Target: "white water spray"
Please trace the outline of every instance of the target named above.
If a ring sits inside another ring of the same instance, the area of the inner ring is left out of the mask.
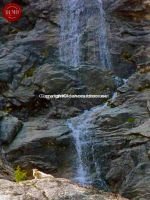
[[[102,68],[107,69],[111,69],[112,65],[111,67],[111,63],[110,54],[108,48],[108,41],[107,37],[108,39],[107,30],[107,26],[105,18],[105,12],[103,6],[103,0],[97,0],[98,2],[100,14],[100,18],[99,20],[100,24],[99,33],[99,43],[100,55],[100,59],[102,66]]]
[[[68,125],[72,132],[72,136],[74,141],[77,154],[77,159],[76,163],[77,163],[76,175],[75,180],[80,183],[83,184],[92,184],[93,182],[93,177],[91,176],[90,169],[90,165],[94,165],[94,169],[93,169],[98,177],[99,181],[101,185],[105,185],[103,180],[101,178],[100,173],[101,175],[100,169],[98,166],[98,164],[95,157],[94,152],[92,141],[93,131],[94,126],[92,121],[94,116],[99,113],[103,110],[107,108],[107,103],[102,106],[98,106],[88,111],[86,111],[81,115],[72,119],[68,120]],[[89,164],[89,156],[92,156],[92,162],[91,160]]]
[[[60,32],[59,53],[59,58],[62,63],[68,66],[76,67],[80,65],[81,60],[86,62],[83,58],[82,51],[83,45],[81,41],[82,41],[82,31],[81,25],[83,21],[84,20],[88,21],[88,17],[83,19],[83,17],[81,13],[86,10],[86,1],[82,0],[62,0],[62,11],[60,15],[60,27],[61,25]],[[101,68],[110,70],[112,66],[111,65],[110,53],[109,52],[108,45],[107,24],[105,18],[105,11],[103,7],[103,0],[92,0],[95,1],[97,6],[99,10],[99,24],[98,31],[99,49],[99,53]],[[97,35],[96,32],[95,35]]]
[[[80,14],[82,10],[84,4],[83,3],[81,0],[62,0],[62,8],[63,10],[60,17],[62,18],[60,19],[61,25],[61,29],[60,42],[59,53],[60,61],[66,65],[76,67],[79,65],[80,61],[80,33],[79,26]]]
[[[95,147],[94,149],[95,141],[94,142],[93,139],[95,134],[94,129],[96,128],[93,122],[94,122],[95,117],[100,114],[104,110],[109,108],[108,103],[107,101],[104,105],[95,107],[88,111],[87,110],[82,114],[79,116],[69,119],[67,123],[69,128],[71,129],[71,133],[74,141],[77,154],[76,165],[77,163],[76,169],[76,173],[75,180],[81,184],[90,184],[94,183],[95,180],[97,180],[99,185],[104,188],[108,188],[104,180],[102,179],[101,174],[101,167],[99,163],[97,161],[95,154]],[[110,100],[110,101],[114,101],[117,96],[117,93],[115,92]],[[92,167],[92,171],[94,171],[95,175],[96,176],[92,177],[91,172],[91,165]]]

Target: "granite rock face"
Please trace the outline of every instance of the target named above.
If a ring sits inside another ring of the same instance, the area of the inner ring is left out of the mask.
[[[140,1],[136,0],[111,0],[113,1],[106,0],[106,9],[108,13],[107,21],[110,26],[110,34],[111,52],[113,65],[116,72],[122,76],[124,76],[126,73],[134,71],[137,65],[150,63],[150,56],[149,58],[150,52],[149,44],[150,38],[149,39],[150,23],[150,15],[149,17],[150,1],[148,0],[144,0]]]
[[[31,178],[31,173],[32,169],[37,167],[45,172],[50,173],[56,174],[56,176],[65,177],[71,177],[72,175],[71,164],[72,166],[72,151],[71,144],[70,131],[66,124],[66,120],[62,120],[58,119],[56,120],[50,119],[44,115],[35,118],[31,118],[26,122],[22,122],[15,117],[3,112],[0,112],[0,178],[14,179],[13,170],[18,166],[20,166],[26,170],[29,178]]]
[[[73,93],[82,94],[83,92],[92,94],[97,93],[112,93],[112,89],[115,88],[113,80],[108,76],[100,72],[101,67],[97,56],[100,49],[97,41],[99,36],[96,31],[99,26],[99,9],[97,1],[91,3],[91,0],[84,0],[84,9],[80,14],[81,44],[81,60],[83,65],[78,68],[74,73],[70,71],[71,66],[62,66],[59,57],[60,27],[60,19],[62,11],[62,0],[52,1],[41,0],[35,1],[30,1],[22,0],[18,2],[22,5],[24,14],[21,20],[16,23],[10,24],[1,17],[0,24],[1,28],[0,33],[1,34],[0,43],[1,52],[0,59],[0,108],[11,110],[13,107],[25,110],[37,109],[38,107],[47,108],[47,101],[41,102],[36,95],[43,91],[47,93],[65,93]],[[114,0],[104,0],[104,8],[106,12],[106,17],[108,42],[112,64],[112,71],[117,75],[123,77],[127,77],[135,71],[137,65],[150,64],[149,51],[149,1],[146,0],[142,1],[135,0],[131,2],[127,0],[122,1]],[[77,102],[75,106],[71,101],[71,106],[76,107],[80,104],[81,110],[91,107],[98,103],[94,101],[90,106],[86,101],[87,106],[83,106],[84,102]],[[57,71],[54,75],[46,74],[47,69]],[[1,7],[8,2],[7,0],[0,4]],[[39,81],[45,76],[44,83]],[[43,86],[46,80],[46,84],[43,89]],[[27,109],[27,104],[31,106]],[[40,78],[38,73],[41,73]]]
[[[128,200],[116,194],[106,193],[99,191],[93,188],[85,188],[75,184],[71,183],[69,180],[65,179],[60,179],[52,178],[54,179],[48,178],[44,178],[44,179],[25,181],[21,183],[17,184],[16,183],[4,180],[0,180],[0,199],[3,200],[21,200],[19,199],[26,200],[59,200],[61,199],[76,200],[80,199],[83,200]]]
[[[4,149],[4,155],[5,159],[11,163],[14,168],[20,166],[26,170],[30,176],[33,168],[38,168],[47,172],[55,174],[58,176],[69,177],[71,172],[71,157],[72,151],[70,147],[71,146],[70,137],[69,133],[70,131],[66,124],[65,120],[53,120],[47,119],[43,117],[36,118],[31,118],[28,122],[24,122],[23,126],[21,130],[18,134],[13,142],[9,145],[5,145],[3,149]]]
[[[97,164],[101,167],[101,176],[105,181],[109,189],[114,192],[118,192],[129,199],[138,200],[142,199],[145,200],[149,199],[149,182],[150,178],[149,174],[150,160],[150,137],[149,132],[150,128],[148,103],[150,98],[150,91],[147,82],[150,74],[142,74],[136,73],[130,77],[127,83],[118,88],[116,97],[111,100],[109,100],[108,105],[103,111],[94,113],[91,120],[93,124],[90,128],[90,134],[92,131],[92,141],[93,147],[92,151],[89,150],[87,156],[94,152]],[[70,135],[70,130],[66,125],[66,120],[56,119],[50,119],[51,117],[44,115],[28,119],[28,121],[23,123],[23,126],[13,141],[8,145],[3,146],[3,154],[6,160],[12,163],[13,167],[20,165],[29,172],[29,177],[31,177],[31,169],[37,167],[42,170],[57,175],[55,176],[73,178],[74,174],[72,166],[73,160],[76,158],[75,151]]]
[[[62,94],[66,93],[73,94],[107,94],[111,96],[113,92],[117,89],[117,97],[113,100],[109,100],[109,107],[100,113],[96,113],[92,120],[94,123],[93,129],[94,149],[97,162],[101,167],[101,173],[102,177],[106,182],[110,190],[121,193],[124,196],[133,200],[146,200],[150,199],[149,192],[150,188],[150,143],[149,136],[150,124],[149,120],[150,112],[149,104],[150,98],[150,74],[146,73],[142,74],[138,72],[132,75],[129,79],[127,83],[118,88],[114,77],[117,75],[123,78],[129,77],[136,70],[137,66],[150,65],[150,49],[149,44],[150,38],[150,17],[149,13],[150,5],[150,0],[104,0],[104,8],[106,11],[106,15],[108,42],[112,64],[112,72],[104,71],[101,68],[98,57],[99,46],[97,41],[98,35],[94,35],[99,25],[99,10],[96,2],[89,0],[84,0],[85,5],[85,9],[80,15],[80,20],[82,51],[81,59],[83,63],[75,69],[71,66],[66,66],[59,62],[60,13],[62,12],[62,0],[39,0],[35,1],[31,0],[22,0],[18,2],[23,6],[24,15],[22,19],[16,23],[11,24],[0,17],[0,110],[4,111],[0,113],[0,147],[2,158],[0,161],[0,178],[11,178],[13,172],[6,162],[10,162],[13,168],[19,165],[29,172],[29,178],[31,178],[31,169],[37,167],[43,171],[51,173],[61,177],[67,177],[72,178],[73,172],[71,166],[72,159],[75,159],[75,150],[70,137],[70,131],[66,125],[66,119],[76,116],[85,110],[106,101],[106,99],[102,100],[48,100],[39,98],[39,94]],[[0,199],[17,199],[21,197],[23,199],[52,199],[48,196],[56,195],[56,199],[68,198],[71,199],[113,199],[112,196],[97,194],[89,194],[87,190],[71,184],[68,186],[64,185],[64,196],[57,197],[56,193],[63,189],[59,186],[64,183],[48,180],[34,181],[17,184],[0,179]],[[0,7],[9,0],[4,0],[0,5]],[[41,190],[36,189],[40,184]],[[9,187],[14,189],[9,191]]]
[[[146,81],[150,74],[141,75],[138,73],[129,78],[128,83],[119,88],[117,97],[110,102],[110,106],[105,109],[101,112],[94,113],[92,120],[94,124],[93,131],[94,154],[96,158],[96,162],[98,162],[101,167],[101,172],[103,177],[106,181],[109,187],[114,191],[118,191],[128,198],[137,200],[142,199],[146,200],[150,198],[148,190],[150,190],[149,185],[150,176],[149,172],[150,160],[149,154],[150,144],[150,121],[149,110],[147,106],[147,103],[150,98],[150,93],[149,86],[147,87]],[[136,86],[140,86],[140,88]]]
[[[100,100],[94,99],[79,99],[50,99],[40,98],[39,95],[42,94],[52,95],[65,94],[73,95],[78,94],[83,95],[87,94],[96,95],[106,95],[110,96],[117,87],[114,76],[110,73],[101,70],[96,66],[86,66],[88,65],[81,66],[76,69],[66,68],[64,66],[45,63],[47,64],[42,65],[37,68],[28,69],[25,73],[21,73],[17,76],[20,76],[19,81],[15,83],[19,84],[18,87],[11,87],[5,91],[2,92],[2,96],[0,100],[1,109],[10,111],[10,113],[18,113],[15,111],[20,111],[24,114],[24,118],[26,118],[25,116],[31,116],[31,114],[36,114],[38,111],[46,109],[52,111],[52,109],[55,110],[55,114],[56,118],[67,118],[76,114],[85,109],[87,109],[102,102],[107,100],[109,97]],[[58,112],[61,108],[62,113]],[[21,117],[18,114],[17,117]]]

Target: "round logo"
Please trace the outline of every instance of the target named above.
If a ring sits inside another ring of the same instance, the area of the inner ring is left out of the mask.
[[[21,6],[15,3],[9,3],[5,5],[2,11],[3,17],[9,21],[10,22],[15,22],[19,20],[21,18],[22,14],[22,10]]]

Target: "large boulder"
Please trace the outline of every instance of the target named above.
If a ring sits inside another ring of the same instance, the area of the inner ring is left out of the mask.
[[[8,115],[4,113],[3,117],[4,118],[0,119],[0,143],[3,144],[9,144],[13,141],[15,137],[18,133],[20,130],[22,126],[21,120],[20,122],[16,117],[10,116],[6,116]]]
[[[97,190],[93,188],[85,188],[73,183],[66,179],[52,178],[44,178],[44,179],[25,181],[18,184],[16,183],[4,180],[0,180],[0,199],[3,200],[21,200],[19,199],[26,200],[36,200],[34,199],[43,200],[58,200],[62,199],[75,200],[80,200],[78,199],[85,200],[128,200],[116,194],[106,193]]]
[[[47,172],[57,173],[57,177],[60,174],[69,177],[70,163],[71,156],[70,147],[70,139],[69,130],[66,125],[64,120],[51,120],[40,117],[36,118],[33,118],[23,124],[22,130],[18,133],[14,141],[9,145],[5,145],[4,150],[5,158],[11,163],[14,168],[18,166],[18,165],[22,167],[28,171],[30,176],[31,172],[31,169],[36,167],[41,169]]]

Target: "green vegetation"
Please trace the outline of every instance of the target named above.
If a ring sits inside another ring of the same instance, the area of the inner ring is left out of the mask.
[[[135,118],[129,117],[131,118],[128,118],[127,122],[128,120],[128,123],[134,123],[135,122]]]
[[[125,51],[124,51],[121,56],[122,56],[123,59],[129,61],[131,61],[132,56],[129,52]]]
[[[18,182],[23,181],[27,179],[27,173],[23,170],[19,167],[21,166],[17,166],[17,167],[14,172],[14,177],[16,182]]]
[[[25,72],[23,78],[23,79],[26,78],[32,77],[36,68],[34,66],[32,67]]]
[[[7,106],[2,110],[7,113],[11,113],[12,109],[11,107],[7,107]]]

